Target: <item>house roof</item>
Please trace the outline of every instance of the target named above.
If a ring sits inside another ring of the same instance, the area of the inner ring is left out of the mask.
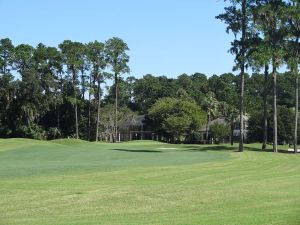
[[[249,116],[247,115],[243,115],[244,122],[245,120],[246,122],[249,121]],[[237,122],[239,122],[240,118],[240,116],[239,116],[234,120]]]
[[[132,116],[132,118],[127,118],[129,119],[120,122],[119,124],[119,128],[128,129],[130,127],[140,127],[144,125],[145,125],[145,115],[136,115]]]
[[[140,126],[144,125],[145,119],[145,115],[137,115],[135,116],[134,116],[130,122],[130,125],[133,126]]]
[[[208,130],[211,128],[209,127],[215,124],[221,124],[226,125],[229,123],[227,122],[225,117],[219,117],[213,120],[208,123]],[[200,132],[206,132],[206,125],[202,127],[201,127],[199,131]],[[243,118],[245,122],[248,122],[249,118],[247,115],[244,115]],[[234,122],[239,122],[239,117],[237,117]]]

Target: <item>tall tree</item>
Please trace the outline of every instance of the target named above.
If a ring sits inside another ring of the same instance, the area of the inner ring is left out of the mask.
[[[8,121],[8,118],[15,114],[10,113],[11,108],[11,104],[14,100],[15,98],[15,94],[17,87],[16,83],[13,79],[13,76],[9,73],[4,74],[6,75],[1,75],[0,78],[0,134],[2,137],[6,137],[10,135],[11,135],[13,129],[10,125]]]
[[[51,107],[54,108],[56,112],[56,122],[53,123],[59,130],[60,124],[60,115],[59,111],[60,105],[62,101],[61,90],[60,91],[61,86],[59,82],[59,75],[62,71],[62,60],[60,52],[54,47],[48,47],[40,43],[37,47],[35,51],[33,56],[35,64],[36,69],[39,75],[40,81],[41,79],[41,84],[45,94],[45,102],[47,102],[47,107],[49,111]],[[48,124],[52,124],[52,120],[47,120]]]
[[[129,60],[129,55],[128,57],[127,52],[129,49],[127,45],[122,39],[116,37],[110,38],[112,39],[107,40],[105,44],[108,63],[111,67],[114,74],[115,94],[115,133],[114,142],[118,141],[117,140],[118,132],[118,101],[118,82],[119,76],[123,74],[123,73],[127,73],[129,72],[129,68],[128,64]]]
[[[128,97],[128,102],[130,106],[133,106],[134,96],[134,89],[135,83],[137,79],[133,76],[129,76],[128,78],[127,76],[126,83],[126,94]]]
[[[25,135],[33,136],[40,135],[35,132],[31,132],[31,130],[36,130],[38,122],[41,117],[45,112],[45,108],[46,102],[42,100],[44,97],[41,82],[37,68],[34,58],[35,49],[31,46],[26,44],[17,45],[14,51],[14,68],[19,72],[21,76],[21,80],[19,83],[19,87],[16,93],[16,97],[18,100],[16,104],[17,111],[16,128]]]
[[[228,0],[232,4],[228,7],[225,7],[225,13],[219,15],[215,18],[222,20],[227,26],[227,32],[232,32],[236,39],[232,42],[232,46],[231,51],[235,56],[236,66],[240,71],[240,102],[239,106],[240,116],[240,134],[239,151],[241,152],[243,151],[244,133],[244,94],[245,72],[248,52],[247,41],[251,35],[250,36],[251,30],[249,22],[251,18],[251,10],[253,2],[252,0]]]
[[[10,39],[6,38],[0,40],[0,74],[2,74],[4,75],[10,72],[12,65],[13,61],[13,57],[14,47]]]
[[[267,146],[268,132],[268,102],[267,104],[268,96],[268,89],[269,71],[269,65],[266,63],[264,67],[265,67],[264,72],[264,85],[263,102],[264,115],[263,128],[263,137],[262,150],[266,150]]]
[[[83,60],[80,53],[82,46],[82,44],[78,42],[73,42],[69,40],[65,40],[64,42],[59,45],[59,47],[61,50],[64,62],[67,66],[68,70],[71,74],[72,78],[71,77],[73,89],[74,95],[74,102],[75,122],[76,136],[77,140],[79,138],[78,121],[78,116],[77,95],[77,87],[78,73],[83,63]]]
[[[81,46],[78,50],[79,55],[80,53],[81,60],[81,64],[79,69],[80,73],[80,78],[81,94],[81,98],[83,99],[85,98],[85,94],[87,89],[87,81],[88,77],[86,73],[89,69],[89,64],[87,58],[87,46],[83,44],[81,44]]]
[[[0,125],[5,131],[9,130],[9,128],[8,127],[4,129],[3,124],[3,122],[7,120],[8,108],[9,110],[10,105],[13,100],[15,87],[12,74],[10,72],[12,68],[13,61],[14,47],[10,39],[6,38],[0,40],[0,94],[0,100],[1,104],[0,111]]]
[[[298,137],[298,126],[299,104],[299,98],[298,100],[299,92],[299,72],[298,67],[300,62],[299,55],[299,51],[300,47],[299,43],[300,35],[300,4],[299,0],[290,0],[285,12],[284,17],[287,23],[288,30],[287,43],[287,62],[291,70],[292,75],[294,76],[295,82],[295,104],[294,127],[294,135],[293,133],[294,138],[293,142],[294,146],[294,152],[297,153]]]
[[[144,75],[141,79],[138,79],[135,83],[133,92],[134,94],[134,101],[138,110],[142,113],[147,113],[148,109],[157,101],[157,99],[162,97],[161,93],[163,88],[162,84],[159,80],[159,78],[154,76],[150,74],[146,74],[148,75]]]
[[[27,44],[21,44],[17,46],[16,45],[14,52],[14,69],[16,69],[20,74],[23,77],[26,70],[31,69],[32,69],[34,61],[33,59],[34,49],[33,47]]]
[[[96,131],[96,135],[95,140],[98,141],[99,137],[100,114],[101,96],[101,84],[103,81],[104,77],[103,70],[106,68],[107,64],[107,60],[105,50],[105,44],[97,41],[93,41],[95,42],[89,42],[87,46],[88,58],[92,65],[92,74],[94,78],[97,82],[98,87],[97,88],[97,95],[96,99],[98,100],[97,107],[97,114]]]
[[[63,102],[62,92],[63,92],[62,76],[63,70],[63,65],[62,56],[58,49],[54,47],[48,47],[48,64],[50,72],[53,75],[55,83],[54,86],[55,98],[53,103],[56,111],[57,119],[57,129],[60,130],[60,108]]]
[[[254,38],[254,39],[252,43],[252,53],[250,56],[250,64],[254,71],[260,72],[263,68],[264,70],[263,92],[263,133],[262,150],[265,150],[267,146],[268,132],[268,101],[269,79],[269,66],[271,59],[272,53],[271,55],[271,50],[269,40],[264,37],[263,38],[259,37],[259,33],[258,36]],[[257,32],[260,33],[259,29]]]
[[[278,140],[277,123],[277,68],[281,65],[283,57],[283,40],[285,33],[284,28],[282,21],[283,13],[283,9],[285,4],[284,1],[278,0],[264,0],[260,1],[257,1],[257,5],[255,10],[254,17],[255,22],[258,28],[268,41],[270,43],[271,55],[272,71],[273,83],[273,151],[276,152],[278,151],[277,146]]]

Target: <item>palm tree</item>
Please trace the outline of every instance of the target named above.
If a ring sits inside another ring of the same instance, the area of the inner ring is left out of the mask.
[[[206,132],[206,139],[208,140],[209,131],[209,127],[208,127],[210,122],[212,118],[216,116],[218,112],[218,104],[219,104],[216,98],[215,99],[215,94],[212,92],[208,92],[203,102],[203,105],[206,110],[207,114]]]
[[[238,117],[239,119],[239,110],[234,107],[235,106],[230,105],[225,102],[220,102],[219,105],[218,110],[221,115],[225,117],[226,122],[230,124],[230,140],[232,147],[233,145],[233,139],[234,133],[233,135],[234,128],[234,124],[237,119]]]

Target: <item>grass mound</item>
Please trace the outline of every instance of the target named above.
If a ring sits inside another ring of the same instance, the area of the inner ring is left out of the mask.
[[[53,140],[50,142],[64,145],[74,146],[83,145],[90,143],[84,140],[77,139],[71,138],[68,139],[59,139]]]

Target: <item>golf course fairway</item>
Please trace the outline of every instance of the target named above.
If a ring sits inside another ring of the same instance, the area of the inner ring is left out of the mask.
[[[236,152],[237,146],[223,145],[174,145],[149,141],[139,141],[124,143],[93,143],[77,140],[40,141],[25,139],[0,139],[0,225],[135,225],[244,225],[300,225],[300,156],[282,151],[281,153],[261,152],[259,144],[246,145],[244,153]],[[283,150],[288,148],[280,146]]]

